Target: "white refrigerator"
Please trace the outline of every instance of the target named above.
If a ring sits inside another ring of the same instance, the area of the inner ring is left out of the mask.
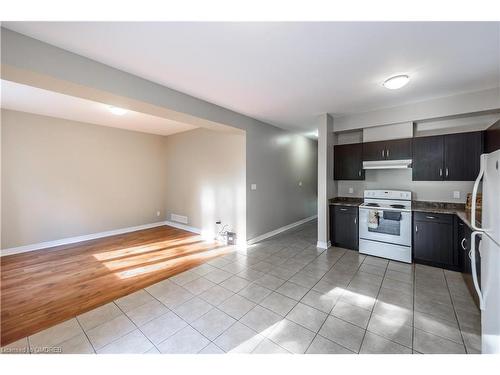
[[[491,153],[481,155],[481,166],[479,175],[474,185],[472,201],[471,219],[474,231],[471,236],[471,249],[470,254],[474,285],[479,297],[481,313],[481,319],[482,353],[500,353],[500,150]],[[481,226],[476,226],[476,195],[482,179],[482,207]],[[481,271],[480,284],[478,279],[475,258],[475,241],[477,236],[481,237],[479,248]]]

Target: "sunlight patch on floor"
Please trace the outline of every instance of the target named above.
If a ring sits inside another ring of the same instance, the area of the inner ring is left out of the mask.
[[[96,260],[103,261],[123,257],[129,255],[141,254],[174,246],[179,246],[183,244],[188,243],[195,241],[200,241],[200,238],[197,236],[183,239],[173,240],[160,241],[145,245],[126,247],[100,253],[92,254]]]
[[[189,254],[171,259],[146,265],[139,265],[134,268],[116,272],[115,275],[122,279],[127,279],[133,277],[141,276],[164,269],[175,269],[176,266],[182,266],[187,262],[195,262],[198,264],[221,255],[226,254],[233,250],[229,247],[221,247],[217,248],[208,248],[204,251],[193,254]],[[111,265],[104,261],[104,265],[111,270],[117,269],[120,264],[112,263]],[[129,267],[134,265],[127,264]]]

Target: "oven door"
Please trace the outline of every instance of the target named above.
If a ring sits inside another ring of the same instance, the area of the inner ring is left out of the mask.
[[[411,246],[411,212],[389,210],[377,208],[359,207],[359,237],[363,239],[402,245],[407,246]]]

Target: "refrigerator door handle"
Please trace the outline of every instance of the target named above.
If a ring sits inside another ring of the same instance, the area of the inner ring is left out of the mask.
[[[472,228],[476,231],[482,231],[483,229],[479,227],[476,226],[476,206],[477,192],[479,185],[480,182],[483,177],[485,170],[485,164],[484,153],[481,157],[480,170],[479,174],[475,181],[473,188],[472,196],[471,209],[471,222]]]
[[[475,288],[479,299],[480,309],[484,311],[484,300],[482,292],[479,286],[476,265],[476,243],[475,239],[478,234],[480,235],[483,233],[478,231],[474,231],[471,235],[471,249],[469,253],[469,257],[471,261],[471,267],[473,282]]]

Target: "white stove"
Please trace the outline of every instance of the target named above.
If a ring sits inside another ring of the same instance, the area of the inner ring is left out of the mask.
[[[412,262],[412,250],[411,201],[411,192],[405,191],[383,190],[366,190],[364,193],[364,202],[359,207],[359,252],[365,254],[376,256],[399,261],[410,263]]]

